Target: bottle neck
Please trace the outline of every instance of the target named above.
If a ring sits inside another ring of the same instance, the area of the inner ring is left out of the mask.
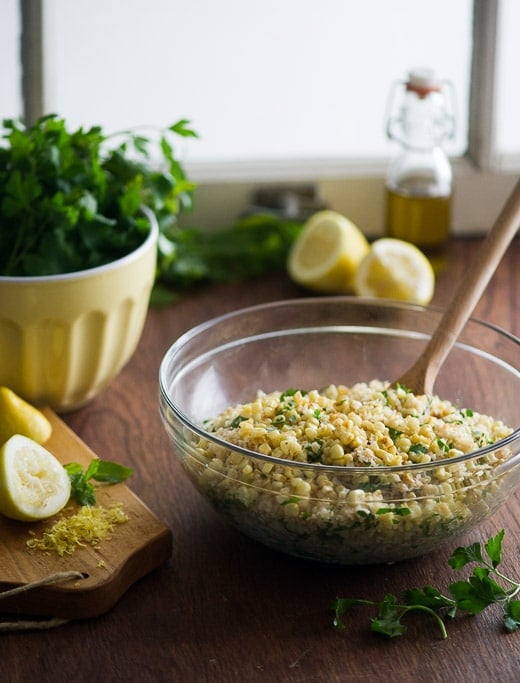
[[[417,117],[407,116],[403,121],[403,132],[402,143],[406,148],[420,152],[430,150],[441,145],[442,137],[437,133],[433,120]]]
[[[442,95],[438,92],[431,92],[422,96],[412,90],[405,95],[400,112],[398,117],[388,122],[388,134],[390,138],[399,141],[406,149],[418,151],[427,151],[440,146],[445,138],[449,137],[450,133],[449,118],[445,109]]]

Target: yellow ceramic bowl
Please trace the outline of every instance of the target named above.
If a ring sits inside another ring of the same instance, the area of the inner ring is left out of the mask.
[[[69,274],[35,277],[0,277],[0,384],[8,387],[35,405],[48,406],[60,412],[74,409],[89,401],[116,376],[133,354],[142,333],[155,274],[158,232],[156,218],[148,213],[152,228],[145,241],[130,254],[107,265]]]

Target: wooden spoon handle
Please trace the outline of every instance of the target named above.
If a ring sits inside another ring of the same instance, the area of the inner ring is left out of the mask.
[[[476,305],[513,238],[520,224],[520,179],[519,179],[494,224],[469,267],[450,305],[424,351],[413,366],[397,381],[413,389],[417,393],[433,393],[433,386],[439,370],[446,357]]]

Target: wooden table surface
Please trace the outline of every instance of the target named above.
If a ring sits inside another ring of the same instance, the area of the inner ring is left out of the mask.
[[[349,568],[308,562],[272,552],[228,527],[189,484],[174,457],[159,418],[157,376],[161,358],[172,342],[183,332],[206,319],[247,305],[306,295],[281,274],[236,285],[206,286],[184,295],[176,305],[150,311],[140,345],[126,368],[99,397],[83,408],[63,418],[100,457],[126,463],[136,470],[128,485],[173,531],[173,557],[163,566],[132,586],[111,611],[95,619],[73,621],[52,630],[0,634],[0,677],[6,683],[41,681],[109,681],[250,682],[423,681],[456,682],[520,682],[520,631],[508,635],[502,630],[499,609],[490,608],[477,617],[460,618],[448,624],[448,640],[442,640],[433,622],[411,619],[406,637],[384,640],[369,632],[370,612],[361,610],[347,618],[348,630],[335,630],[330,602],[337,596],[380,598],[387,592],[398,593],[405,588],[430,584],[444,588],[457,577],[446,563],[450,553],[458,545],[485,539],[505,527],[504,568],[520,576],[520,491],[480,529],[429,556],[393,565]],[[477,315],[520,335],[520,240],[515,239],[477,308]],[[451,244],[447,269],[439,275],[434,303],[447,304],[480,240],[469,239]]]

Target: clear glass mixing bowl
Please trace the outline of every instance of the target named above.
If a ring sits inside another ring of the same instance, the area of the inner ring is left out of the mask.
[[[226,442],[205,428],[206,422],[231,405],[253,402],[259,390],[316,389],[332,384],[352,385],[374,379],[394,381],[416,360],[441,319],[443,309],[352,297],[317,297],[271,303],[240,310],[203,323],[181,336],[164,355],[159,374],[161,416],[174,450],[194,486],[240,531],[270,547],[302,558],[347,564],[394,562],[429,552],[442,543],[473,528],[503,504],[520,483],[520,437],[518,399],[520,391],[520,339],[494,326],[474,319],[469,321],[442,367],[435,384],[435,394],[461,407],[482,413],[502,421],[513,429],[511,435],[466,454],[435,462],[390,466],[326,466],[319,463],[304,463],[266,455]]]

